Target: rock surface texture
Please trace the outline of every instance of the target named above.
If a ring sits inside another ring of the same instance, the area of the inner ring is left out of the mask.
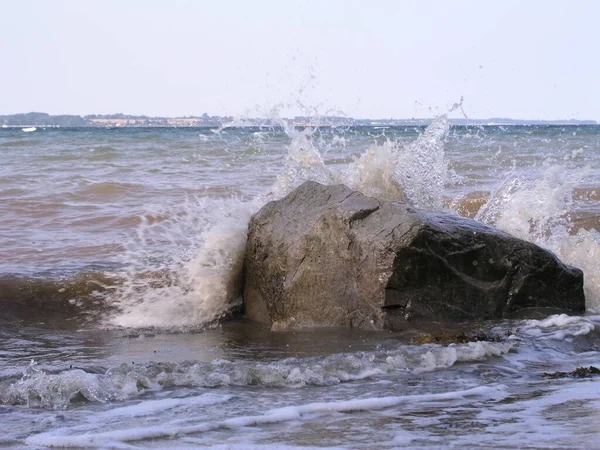
[[[398,329],[411,320],[453,320],[458,321],[500,318],[524,308],[538,307],[575,311],[585,310],[582,271],[562,263],[551,253],[535,245],[474,221],[448,213],[419,211],[404,203],[368,197],[343,185],[325,186],[315,182],[306,182],[283,199],[268,203],[251,220],[246,251],[244,298],[247,317],[278,329],[315,326],[343,326],[376,329]]]

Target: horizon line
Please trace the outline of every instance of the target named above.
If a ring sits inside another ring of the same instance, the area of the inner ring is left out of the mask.
[[[212,119],[247,120],[251,121],[260,120],[270,121],[283,120],[311,119],[315,120],[326,119],[351,120],[362,121],[413,121],[418,122],[434,120],[436,118],[447,114],[429,117],[413,117],[409,118],[389,117],[356,117],[345,115],[296,115],[292,117],[245,116],[243,115],[210,115],[206,113],[199,114],[179,115],[152,115],[140,114],[112,113],[104,114],[100,113],[82,114],[53,114],[37,111],[32,111],[23,113],[0,114],[0,118],[5,118],[38,114],[50,117],[79,117],[83,119],[102,119],[121,119],[125,120],[130,119]],[[469,117],[448,117],[449,120],[465,122],[472,121],[477,122],[492,121],[545,122],[585,122],[598,124],[598,121],[594,119],[581,119],[569,118],[549,119],[529,118],[525,119],[510,117],[492,116],[483,118]]]

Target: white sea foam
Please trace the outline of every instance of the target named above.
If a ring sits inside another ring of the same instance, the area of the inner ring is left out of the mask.
[[[594,318],[577,316],[571,316],[564,314],[554,315],[542,320],[526,320],[520,328],[520,332],[530,336],[539,337],[556,340],[561,340],[578,336],[586,335],[595,330],[596,326],[594,322]]]
[[[489,357],[505,355],[514,347],[514,342],[497,343],[485,342],[476,342],[449,346],[431,345],[403,346],[396,350],[339,354],[309,358],[290,358],[269,362],[216,359],[210,362],[157,363],[123,365],[111,368],[102,373],[89,373],[79,369],[71,369],[51,374],[39,369],[33,363],[21,378],[4,387],[0,383],[0,403],[13,404],[22,404],[50,409],[64,409],[74,402],[93,402],[122,401],[135,398],[146,393],[173,387],[197,387],[246,386],[257,385],[275,387],[331,386],[347,382],[387,376],[397,373],[419,373],[445,369],[461,362],[482,361]],[[149,408],[169,408],[171,404],[167,400],[148,405]],[[137,408],[130,408],[114,413],[137,414]]]
[[[483,426],[468,436],[454,435],[453,444],[458,448],[471,448],[476,441],[478,447],[509,448],[521,448],[525,442],[533,448],[572,448],[583,449],[596,448],[598,441],[598,422],[600,407],[600,383],[594,380],[573,382],[562,380],[559,385],[550,389],[541,386],[534,396],[526,395],[514,395],[511,402],[498,402],[480,410],[475,420]]]
[[[172,398],[157,400],[146,400],[136,404],[122,407],[114,408],[100,414],[100,417],[104,418],[127,417],[140,417],[153,415],[176,408],[193,406],[194,407],[210,405],[227,402],[232,397],[228,395],[202,394],[204,395],[182,398]]]
[[[477,342],[473,342],[461,345],[453,345],[446,347],[442,347],[436,346],[420,356],[421,360],[421,364],[417,366],[416,371],[430,371],[453,366],[456,362],[464,362],[477,361],[489,356],[499,356],[507,353],[514,347],[514,343],[510,342],[502,343],[493,343],[482,341]]]
[[[248,221],[256,206],[256,202],[245,202],[234,199],[226,200],[213,200],[204,198],[182,205],[178,211],[167,212],[168,221],[150,223],[144,220],[138,231],[137,239],[131,243],[125,257],[125,271],[116,275],[123,280],[109,291],[109,301],[119,312],[108,320],[106,324],[126,327],[159,327],[164,328],[201,326],[217,320],[241,302],[240,283]],[[154,255],[154,242],[169,243],[174,253],[169,255]]]
[[[382,145],[373,144],[367,151],[358,157],[355,161],[348,169],[345,182],[366,195],[395,200],[401,200],[405,198],[404,187],[397,178],[396,169],[399,159],[398,146],[390,140],[386,140]]]
[[[325,164],[321,152],[313,140],[313,130],[309,129],[299,132],[289,132],[293,138],[288,151],[284,170],[278,177],[273,189],[275,196],[280,197],[288,193],[305,181],[310,180],[325,184],[342,183],[365,194],[396,200],[407,200],[418,207],[426,209],[440,209],[443,204],[443,190],[447,175],[447,164],[444,157],[444,140],[449,129],[448,118],[444,115],[436,118],[415,141],[405,146],[391,140],[387,140],[381,144],[373,144],[347,167],[337,171],[330,168]]]
[[[331,170],[326,166],[320,151],[316,146],[313,140],[314,129],[308,128],[301,132],[286,127],[287,133],[293,138],[288,148],[284,168],[282,172],[278,177],[271,191],[277,199],[282,197],[306,181],[310,180],[325,184],[330,184],[341,181],[338,174]]]
[[[587,309],[592,312],[600,312],[600,234],[597,230],[574,229],[570,219],[570,212],[573,208],[573,189],[586,176],[586,171],[574,172],[563,166],[551,165],[541,172],[537,172],[528,179],[524,175],[507,177],[476,215],[475,219],[499,228],[522,239],[530,241],[554,252],[565,262],[580,268],[584,271],[584,286]]]
[[[6,393],[0,392],[2,403],[24,404],[28,406],[55,409],[65,409],[72,401],[83,399],[93,402],[106,402],[109,398],[107,387],[101,378],[96,375],[77,369],[57,374],[49,374],[41,370],[36,369],[33,362],[22,378],[9,386]]]
[[[409,201],[419,208],[430,209],[441,209],[443,205],[444,184],[447,180],[447,165],[444,155],[444,141],[449,129],[449,123],[447,117],[443,115],[434,119],[419,138],[404,149],[403,154],[403,165],[397,168],[398,177],[405,188],[406,195]]]
[[[471,398],[501,398],[505,395],[499,388],[481,386],[464,390],[434,394],[395,396],[344,401],[312,403],[273,409],[261,415],[240,416],[217,421],[211,421],[185,426],[169,425],[133,428],[96,433],[91,431],[79,435],[63,434],[66,430],[57,430],[32,436],[26,439],[27,445],[33,445],[55,447],[92,447],[112,445],[118,443],[141,440],[166,438],[185,435],[201,433],[221,429],[236,429],[244,427],[267,425],[301,419],[304,415],[325,414],[331,414],[337,412],[370,411],[385,409],[404,404],[449,402]]]
[[[220,450],[322,450],[324,446],[301,446],[286,444],[271,444],[263,443],[259,445],[243,443],[236,444],[228,444],[206,445],[201,445],[201,449]],[[327,450],[346,450],[346,447],[335,447],[327,446]],[[188,438],[187,441],[191,441],[192,444],[197,444],[196,440]],[[177,447],[170,447],[170,449],[176,449]],[[190,448],[186,446],[181,448]]]

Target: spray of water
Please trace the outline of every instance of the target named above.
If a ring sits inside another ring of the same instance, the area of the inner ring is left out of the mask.
[[[389,139],[382,143],[371,145],[366,152],[360,155],[346,168],[336,171],[325,165],[321,151],[316,146],[313,138],[314,130],[308,129],[301,132],[286,131],[292,138],[283,172],[278,176],[272,192],[277,197],[283,196],[307,180],[317,181],[324,184],[343,183],[365,194],[395,200],[406,200],[419,208],[428,209],[441,209],[443,202],[444,183],[447,176],[447,164],[444,157],[444,140],[449,128],[448,118],[444,115],[436,118],[432,122],[416,140],[407,146],[403,146]]]
[[[584,286],[587,309],[592,312],[600,312],[600,234],[595,230],[577,229],[572,222],[570,212],[574,210],[573,190],[583,181],[587,174],[586,170],[575,172],[562,165],[548,165],[541,173],[537,172],[529,178],[522,176],[508,176],[478,212],[475,219],[510,233],[518,237],[535,243],[554,252],[565,262],[580,268],[584,271]]]
[[[321,153],[318,148],[314,145],[313,137],[314,129],[308,128],[301,132],[298,132],[286,126],[285,131],[292,139],[286,158],[284,170],[278,177],[271,191],[277,198],[282,197],[301,184],[305,181],[310,180],[319,182],[323,184],[330,184],[336,182],[338,179],[337,175],[326,166]]]
[[[368,195],[409,202],[421,209],[442,209],[444,204],[445,186],[450,180],[443,146],[450,127],[445,114],[435,119],[416,140],[407,145],[388,139],[381,143],[374,143],[345,167],[335,170],[325,162],[313,129],[296,130],[280,119],[270,119],[282,126],[290,139],[283,169],[268,192],[249,201],[233,199],[197,199],[162,215],[170,219],[157,223],[144,222],[138,231],[137,239],[131,244],[125,262],[126,271],[118,275],[124,280],[113,289],[110,300],[119,312],[110,319],[109,324],[128,327],[202,327],[214,322],[240,304],[242,267],[249,218],[267,201],[281,198],[305,181],[311,180],[326,184],[343,183]],[[568,214],[573,205],[572,190],[581,178],[561,166],[548,166],[541,177],[528,178],[509,176],[493,193],[477,214],[476,219],[552,250],[567,262],[582,268],[585,273],[585,288],[590,311],[600,311],[600,272],[600,235],[596,231],[574,230]],[[180,251],[158,257],[153,253],[153,244],[167,242]],[[453,109],[462,108],[458,103]]]
[[[312,131],[296,134],[291,144],[285,170],[279,177],[276,184],[278,196],[284,195],[307,179],[325,183],[343,183],[368,195],[395,200],[403,200],[423,209],[442,209],[444,205],[445,187],[451,180],[443,146],[450,127],[447,116],[443,115],[436,118],[415,141],[405,146],[388,139],[381,144],[373,144],[343,171],[337,173],[326,166],[318,149],[312,139]],[[577,229],[571,220],[571,212],[574,208],[573,191],[582,183],[590,170],[574,170],[553,160],[548,160],[538,169],[530,171],[530,177],[511,175],[506,177],[480,209],[475,219],[532,242],[555,253],[564,261],[582,269],[585,275],[584,287],[587,300],[587,309],[591,312],[600,312],[600,235],[596,230]],[[462,109],[462,101],[450,110]]]
[[[143,220],[136,237],[130,244],[123,263],[126,269],[116,275],[122,281],[110,289],[108,301],[119,311],[107,321],[107,325],[127,327],[192,328],[207,327],[241,303],[241,278],[248,222],[251,216],[268,200],[282,197],[308,179],[325,184],[344,183],[367,194],[396,199],[406,199],[423,208],[435,208],[441,206],[441,195],[446,168],[443,151],[443,139],[448,130],[448,120],[443,116],[436,119],[417,140],[405,148],[389,140],[381,145],[375,144],[346,168],[336,171],[326,165],[322,153],[316,144],[315,130],[310,127],[299,132],[284,121],[279,122],[291,140],[287,150],[283,169],[268,192],[249,201],[203,198],[190,200],[167,211],[159,211],[152,215],[168,218],[159,222]],[[156,248],[166,246],[174,250],[166,255],[155,255]]]
[[[125,270],[117,275],[122,281],[109,292],[109,300],[119,312],[108,319],[107,325],[127,327],[193,328],[204,327],[213,323],[240,303],[241,299],[240,288],[247,224],[256,207],[256,202],[244,202],[236,199],[220,200],[203,198],[190,201],[169,214],[163,214],[170,219],[153,223],[146,221],[139,227],[136,239],[131,242],[124,258]],[[182,249],[170,255],[154,255],[156,244],[164,245],[166,241],[172,249]]]

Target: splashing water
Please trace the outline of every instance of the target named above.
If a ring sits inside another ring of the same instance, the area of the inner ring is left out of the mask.
[[[315,130],[310,128],[298,131],[284,124],[284,129],[291,139],[282,171],[268,194],[246,201],[231,199],[223,200],[197,199],[195,203],[189,201],[174,211],[160,212],[154,215],[168,218],[157,222],[142,221],[136,240],[130,244],[123,262],[126,269],[116,275],[122,282],[109,289],[109,303],[119,311],[106,322],[110,326],[134,327],[189,328],[204,327],[216,321],[241,303],[241,280],[247,228],[250,218],[267,200],[282,197],[308,179],[325,184],[344,183],[366,194],[401,200],[406,199],[423,208],[438,208],[442,203],[442,192],[446,169],[443,148],[443,140],[449,127],[446,117],[441,115],[409,146],[403,147],[389,140],[381,145],[373,145],[344,170],[334,171],[327,166],[314,138]],[[154,255],[155,244],[169,242],[174,249],[186,249],[165,257]]]
[[[138,231],[138,239],[131,244],[125,259],[126,270],[116,275],[124,280],[112,290],[109,301],[120,311],[108,320],[107,325],[130,327],[152,327],[171,328],[202,327],[217,320],[241,302],[240,288],[247,227],[251,215],[256,209],[256,202],[244,202],[234,199],[224,200],[213,200],[204,198],[186,206],[170,219],[152,224],[145,220]],[[165,240],[186,250],[162,261],[153,254],[153,243]]]
[[[405,194],[403,185],[397,180],[396,169],[399,157],[397,145],[387,139],[382,145],[373,145],[352,164],[348,169],[346,178],[349,185],[366,195],[395,200],[401,200],[405,199]]]
[[[272,192],[278,197],[285,195],[305,181],[310,180],[325,184],[342,183],[365,194],[395,200],[406,200],[419,208],[428,209],[440,209],[443,204],[444,185],[447,175],[447,164],[444,157],[444,140],[449,128],[449,120],[443,115],[436,118],[415,141],[405,147],[388,139],[380,145],[374,144],[345,169],[338,171],[333,170],[326,166],[321,153],[314,143],[313,138],[314,130],[310,129],[294,134],[289,149],[284,170],[277,180]]]
[[[473,342],[450,347],[411,345],[392,350],[379,350],[363,352],[333,354],[325,356],[302,358],[289,358],[267,362],[259,361],[216,359],[209,362],[191,361],[172,363],[123,364],[104,370],[98,368],[92,373],[76,368],[67,369],[58,373],[50,373],[40,369],[33,360],[20,379],[9,385],[7,390],[0,389],[0,403],[23,404],[57,410],[66,409],[74,403],[102,403],[139,397],[151,391],[158,391],[165,388],[198,386],[207,388],[256,385],[274,387],[332,386],[341,383],[383,376],[397,371],[417,373],[434,372],[462,363],[485,360],[487,357],[505,355],[515,347],[515,340],[508,342]],[[526,330],[530,333],[542,333],[540,325],[532,322]]]
[[[291,145],[285,171],[278,179],[278,194],[284,195],[308,179],[328,184],[334,182],[343,183],[368,195],[395,200],[405,200],[422,209],[442,209],[444,204],[445,186],[449,181],[449,173],[444,151],[444,143],[450,127],[447,117],[443,115],[436,118],[415,141],[405,146],[387,139],[381,144],[373,144],[342,172],[335,172],[326,166],[319,151],[311,140],[312,133],[300,133]],[[514,176],[507,177],[478,211],[475,219],[551,250],[567,263],[583,269],[585,276],[585,292],[587,300],[587,310],[600,313],[600,234],[597,230],[576,229],[571,222],[570,211],[574,209],[573,191],[586,177],[588,170],[576,171],[547,161],[540,177],[538,171],[530,179]],[[460,103],[452,108],[460,108]]]
[[[535,178],[529,178],[513,176],[507,178],[490,197],[477,214],[474,219],[498,228],[522,239],[530,241],[555,253],[565,262],[580,268],[584,271],[584,287],[587,309],[592,312],[600,312],[600,234],[595,230],[575,229],[571,221],[570,213],[573,209],[573,190],[587,175],[586,170],[575,173],[560,165],[546,167],[541,176],[537,173]]]
[[[304,182],[310,180],[325,184],[330,184],[336,182],[339,177],[327,167],[319,150],[314,144],[313,137],[314,129],[308,128],[300,133],[286,128],[286,133],[292,137],[292,141],[289,146],[286,158],[284,170],[278,177],[271,191],[277,198],[283,197]]]
[[[450,127],[446,114],[438,117],[408,146],[389,139],[371,145],[344,167],[336,169],[326,164],[316,136],[318,129],[309,128],[299,131],[281,122],[282,127],[290,139],[282,170],[269,191],[248,201],[233,199],[199,199],[194,203],[185,203],[184,208],[162,214],[170,219],[152,223],[145,221],[139,229],[137,241],[131,244],[125,260],[126,270],[118,275],[124,282],[113,288],[109,301],[120,311],[109,320],[110,325],[129,327],[204,327],[224,316],[241,303],[241,280],[247,228],[251,216],[267,201],[283,197],[307,180],[328,184],[342,183],[371,196],[406,201],[421,209],[438,210],[444,206],[445,186],[451,181],[443,147]],[[568,216],[573,207],[572,189],[584,178],[584,173],[574,174],[565,167],[547,164],[543,175],[528,179],[521,175],[506,178],[479,210],[475,219],[552,250],[566,262],[583,269],[585,273],[585,289],[589,311],[600,311],[600,272],[600,234],[594,230],[575,230]],[[177,251],[166,257],[153,254],[153,242],[170,242]]]
[[[449,129],[448,118],[444,115],[435,119],[418,139],[407,147],[404,152],[403,168],[398,167],[397,170],[402,171],[398,175],[401,180],[401,184],[405,186],[407,198],[417,207],[427,209],[441,209],[443,204],[444,185],[447,177],[447,164],[444,158],[444,139]]]

